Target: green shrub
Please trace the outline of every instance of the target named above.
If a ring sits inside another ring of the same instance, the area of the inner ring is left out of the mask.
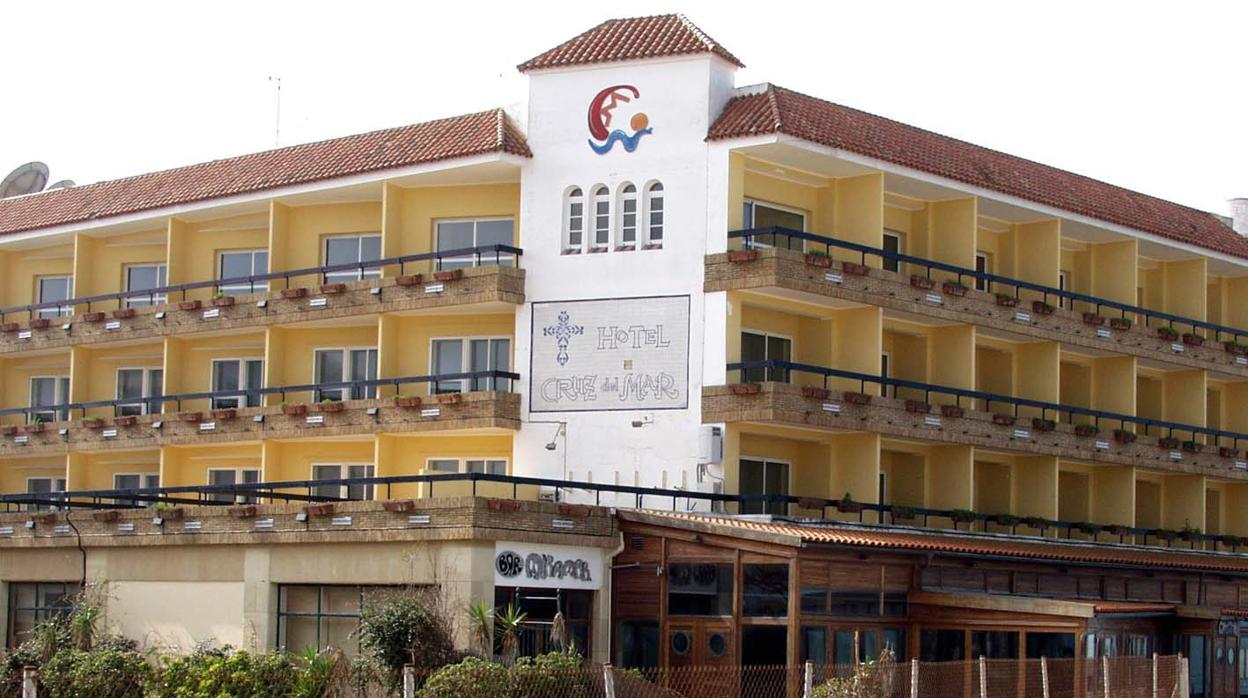
[[[511,681],[507,668],[500,664],[470,656],[463,659],[460,663],[444,667],[432,675],[418,694],[423,698],[496,698],[509,695],[511,688]]]
[[[511,671],[514,698],[545,698],[549,696],[564,695],[577,696],[589,694],[590,684],[589,676],[579,655],[568,653],[553,652],[533,657],[525,657],[516,661]]]
[[[67,649],[59,652],[42,665],[40,673],[41,683],[51,698],[129,698],[143,695],[152,671],[142,655],[132,650],[101,650],[87,651],[76,649]]]
[[[295,694],[300,672],[291,657],[277,652],[257,654],[227,649],[221,650],[198,650],[193,654],[177,658],[167,663],[160,673],[154,687],[157,698],[228,698],[236,696],[247,696],[251,698],[284,698]]]
[[[409,663],[420,669],[434,669],[450,664],[459,659],[453,644],[450,622],[430,602],[430,598],[412,590],[366,601],[362,610],[359,631],[360,647],[385,668],[392,686],[398,686],[401,679],[402,666]]]

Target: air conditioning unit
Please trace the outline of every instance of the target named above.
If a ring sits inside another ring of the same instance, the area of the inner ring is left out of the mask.
[[[699,428],[699,441],[698,462],[704,464],[720,465],[723,461],[723,450],[724,446],[723,427],[719,426],[704,426]]]

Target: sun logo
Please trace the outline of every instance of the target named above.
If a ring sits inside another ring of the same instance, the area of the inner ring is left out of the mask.
[[[631,134],[622,129],[610,129],[614,112],[617,107],[640,97],[640,91],[633,85],[615,85],[601,90],[590,102],[587,115],[588,128],[591,136],[588,144],[595,153],[603,155],[611,151],[616,143],[620,141],[627,152],[634,152],[642,136],[652,133],[648,117],[644,112],[635,113],[628,122]]]

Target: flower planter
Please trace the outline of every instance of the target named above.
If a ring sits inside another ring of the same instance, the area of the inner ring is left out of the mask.
[[[1032,311],[1039,315],[1052,315],[1056,307],[1043,301],[1032,301]]]
[[[586,505],[581,505],[565,503],[558,504],[558,513],[563,516],[568,516],[580,518],[587,518],[591,513],[591,508]]]
[[[46,318],[35,318],[30,321],[29,325],[31,329],[47,329],[50,325],[50,319]]]
[[[925,290],[929,290],[935,288],[935,280],[921,275],[911,275],[910,280],[910,285],[916,289]]]
[[[298,404],[294,405],[282,405],[281,408],[284,415],[291,416],[301,416],[306,414],[307,410],[307,405],[303,404]]]
[[[1113,437],[1116,442],[1124,445],[1134,443],[1138,438],[1136,433],[1123,429],[1115,429],[1113,433]]]
[[[828,398],[831,392],[826,388],[814,386],[802,386],[802,393],[803,397],[813,399],[823,400]]]
[[[1015,307],[1019,304],[1019,300],[1017,297],[1006,294],[996,294],[996,301],[997,305],[1010,308]]]
[[[156,514],[165,521],[181,521],[185,519],[185,510],[181,508],[168,508],[164,509],[157,509]]]
[[[463,401],[463,397],[462,393],[445,393],[437,395],[437,400],[439,404],[450,405],[454,405],[459,404]]]
[[[931,404],[920,400],[906,400],[905,405],[905,411],[918,414],[929,414],[931,410]]]
[[[1148,533],[1160,540],[1171,542],[1176,539],[1178,534],[1173,531],[1162,529],[1154,529]]]
[[[946,404],[941,406],[941,413],[944,417],[951,418],[962,418],[965,414],[965,409],[959,406]]]
[[[388,512],[397,513],[412,512],[415,508],[414,501],[410,500],[386,500],[382,502],[383,509]]]
[[[735,250],[728,252],[728,261],[731,263],[745,263],[755,261],[758,257],[758,250]]]
[[[1227,341],[1223,343],[1225,351],[1231,354],[1239,356],[1248,354],[1248,347],[1245,346],[1234,341]]]
[[[126,308],[120,308],[112,310],[112,315],[114,319],[126,319],[133,318],[136,314],[136,308],[128,307]]]
[[[1032,427],[1035,431],[1042,432],[1053,432],[1057,423],[1053,420],[1039,418],[1032,418]]]
[[[85,322],[92,323],[97,323],[103,321],[107,315],[101,311],[91,311],[83,314],[82,318]]]
[[[814,511],[823,511],[826,505],[825,501],[821,499],[810,497],[800,497],[797,503],[797,507],[800,509]]]
[[[1157,446],[1162,449],[1167,450],[1173,450],[1179,448],[1180,444],[1180,440],[1178,438],[1170,437],[1162,437],[1157,440]]]
[[[1128,318],[1118,317],[1120,318],[1109,318],[1109,324],[1112,329],[1122,331],[1130,330],[1134,323]]]
[[[318,403],[317,408],[318,411],[324,413],[333,413],[342,412],[345,408],[345,403],[341,401],[330,401]]]
[[[1102,528],[1108,534],[1121,537],[1127,535],[1130,530],[1127,526],[1121,525],[1107,525]]]
[[[11,425],[0,426],[0,435],[7,436],[13,436],[17,434],[19,430],[17,426]]]
[[[417,408],[421,406],[422,402],[420,397],[413,396],[409,397],[394,397],[394,403],[396,407],[405,408]]]
[[[42,513],[36,514],[31,517],[36,523],[48,525],[54,524],[57,520],[57,514],[53,512]]]
[[[735,395],[751,395],[758,394],[761,390],[761,385],[754,383],[747,384],[734,384],[730,386],[731,392]]]
[[[867,276],[869,272],[869,268],[867,265],[853,262],[841,262],[842,273],[853,276]]]
[[[867,405],[870,403],[872,396],[866,393],[845,391],[842,396],[842,397],[845,402],[855,405]]]
[[[395,285],[403,287],[411,287],[420,285],[423,281],[423,277],[420,273],[413,275],[401,275],[395,278]]]
[[[232,408],[228,409],[219,409],[211,411],[212,416],[215,420],[224,421],[234,420],[237,416],[237,410]]]
[[[1199,453],[1203,451],[1204,444],[1190,440],[1182,442],[1181,447],[1182,450],[1189,453]]]
[[[304,509],[308,516],[317,517],[332,516],[335,511],[335,505],[332,503],[321,503],[317,504],[310,504]]]
[[[946,281],[942,283],[941,288],[944,294],[955,297],[964,297],[970,289],[967,286],[959,283]]]
[[[88,429],[95,430],[103,429],[105,423],[102,418],[89,418],[82,420],[82,426]]]
[[[832,260],[828,255],[812,254],[805,254],[805,263],[809,266],[821,268],[831,268]]]
[[[852,514],[857,514],[863,511],[863,504],[856,502],[842,500],[835,504],[837,511],[841,513]]]
[[[1101,529],[1101,527],[1095,524],[1084,522],[1079,522],[1072,526],[1072,528],[1086,535],[1095,536]]]
[[[992,420],[994,424],[1004,426],[1013,426],[1017,420],[1017,416],[1001,413],[994,413],[992,416]]]
[[[949,518],[953,520],[956,523],[970,523],[976,520],[976,516],[974,512],[967,510],[954,510],[949,513]]]
[[[490,499],[488,505],[489,509],[493,511],[521,511],[523,508],[523,502],[516,500]]]
[[[223,297],[212,298],[211,303],[214,307],[223,308],[230,307],[234,305],[236,301],[235,297],[231,296],[221,296]]]
[[[178,306],[179,310],[189,312],[198,311],[202,306],[202,301],[198,300],[187,300],[185,301],[179,301]]]
[[[232,518],[243,519],[254,518],[257,514],[258,508],[254,505],[246,505],[242,506],[229,507],[229,513]]]
[[[1017,525],[1020,520],[1017,516],[1006,514],[1000,514],[993,517],[992,522],[1000,526],[1011,527],[1011,528]]]
[[[7,333],[17,332],[20,328],[20,324],[15,322],[7,322],[0,324],[0,331]]]
[[[1094,425],[1085,424],[1075,425],[1074,431],[1077,436],[1084,437],[1093,437],[1098,435],[1100,431],[1100,428]]]
[[[1196,540],[1201,536],[1201,532],[1198,530],[1183,530],[1178,533],[1178,538],[1186,542],[1191,542]]]
[[[346,283],[327,283],[321,285],[320,290],[323,295],[336,295],[344,293],[346,289]]]
[[[116,510],[107,510],[103,511],[97,511],[92,513],[93,520],[100,523],[108,523],[117,521],[120,517],[120,512]]]
[[[1238,458],[1242,452],[1238,449],[1227,447],[1219,447],[1219,455],[1224,458]]]
[[[1203,336],[1192,333],[1184,333],[1182,336],[1182,343],[1185,345],[1195,347],[1199,347],[1203,345],[1205,340]]]
[[[1041,517],[1024,517],[1021,521],[1022,524],[1028,527],[1043,531],[1050,527],[1051,522]]]
[[[179,415],[179,419],[184,422],[193,423],[198,423],[202,421],[203,417],[203,412],[184,412]]]
[[[433,274],[436,281],[443,282],[457,281],[463,277],[463,269],[454,269],[452,270],[448,270],[438,271]]]
[[[127,427],[134,426],[137,422],[137,417],[133,416],[120,416],[114,418],[113,422],[115,426],[122,427]]]
[[[308,294],[308,289],[305,287],[296,287],[294,288],[287,288],[282,290],[281,294],[284,299],[293,300],[297,300],[306,297]]]
[[[43,432],[45,429],[45,424],[41,422],[34,422],[36,423],[27,424],[22,426],[22,431],[27,434],[35,434]]]
[[[1105,317],[1095,313],[1084,312],[1082,315],[1083,323],[1094,326],[1100,326],[1104,325],[1106,321]]]
[[[1170,341],[1172,342],[1178,340],[1180,336],[1176,330],[1168,327],[1157,328],[1156,332],[1158,337],[1166,341]]]
[[[918,514],[913,508],[894,505],[891,510],[891,517],[894,522],[901,521],[912,521],[918,519]]]

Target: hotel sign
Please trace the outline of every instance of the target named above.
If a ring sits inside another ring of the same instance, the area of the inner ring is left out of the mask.
[[[574,301],[537,302],[532,304],[530,395],[530,412],[576,412],[597,411],[683,409],[688,407],[689,359],[689,296],[664,296],[660,297]]]
[[[495,586],[597,590],[601,588],[602,563],[602,550],[595,548],[585,548],[555,545],[536,545],[498,541],[496,545],[495,564]]]

